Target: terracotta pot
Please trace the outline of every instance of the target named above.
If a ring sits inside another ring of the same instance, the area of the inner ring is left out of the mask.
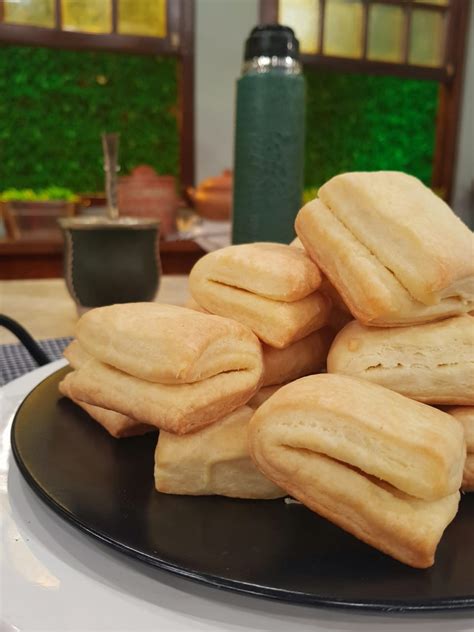
[[[212,220],[227,220],[231,217],[232,201],[233,179],[232,171],[228,170],[224,170],[219,176],[209,178],[200,183],[197,189],[191,188],[187,188],[187,193],[192,201],[197,213],[203,217]]]
[[[158,175],[152,167],[145,165],[140,165],[132,170],[130,175],[119,178],[118,189],[118,203],[121,214],[129,216],[154,218],[160,220],[160,235],[165,236],[176,230],[176,215],[179,204],[179,199],[176,193],[176,184],[174,176],[164,175]]]

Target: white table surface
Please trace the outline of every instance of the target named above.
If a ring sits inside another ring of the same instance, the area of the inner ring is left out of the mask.
[[[2,551],[0,573],[0,632],[32,632],[38,630],[53,632],[146,631],[157,630],[161,632],[240,631],[298,632],[303,630],[336,632],[341,631],[372,632],[419,631],[442,632],[474,630],[474,612],[417,614],[371,614],[333,609],[324,609],[290,605],[212,589],[148,567],[106,547],[68,524],[37,498],[23,479],[11,455],[10,442],[10,427],[14,412],[25,395],[39,382],[65,363],[60,360],[11,382],[1,391],[0,460],[0,512],[2,527]]]

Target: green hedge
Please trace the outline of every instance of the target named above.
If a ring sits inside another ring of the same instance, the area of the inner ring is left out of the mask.
[[[412,80],[393,77],[343,73],[308,68],[305,72],[307,83],[307,131],[305,177],[305,186],[319,186],[332,176],[345,171],[391,169],[405,171],[418,177],[428,185],[431,180],[435,135],[435,123],[438,95],[438,84],[433,81]]]
[[[75,191],[95,191],[103,189],[102,153],[100,135],[103,130],[120,132],[122,174],[141,163],[151,164],[161,173],[179,174],[179,141],[177,121],[177,63],[174,59],[110,53],[80,52],[31,47],[3,46],[0,50],[0,190],[12,187],[36,189],[56,185],[68,187]],[[431,179],[438,86],[436,82],[357,74],[350,74],[307,68],[307,129],[305,187],[318,186],[337,173],[349,170],[399,169],[414,174],[429,185]]]
[[[112,53],[81,52],[22,46],[5,46],[0,48],[0,190],[12,187],[33,189],[58,185],[82,192],[103,190],[102,149],[100,135],[102,131],[117,131],[121,133],[120,161],[123,174],[140,163],[152,164],[160,173],[179,175],[179,139],[177,121],[177,63],[175,59]]]

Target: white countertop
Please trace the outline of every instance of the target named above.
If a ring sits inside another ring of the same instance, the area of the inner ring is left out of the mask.
[[[110,549],[72,527],[46,506],[28,487],[13,460],[10,449],[10,426],[14,412],[23,398],[39,381],[64,364],[62,360],[39,369],[7,385],[1,393],[0,478],[0,509],[3,537],[3,553],[0,570],[0,632],[105,632],[138,632],[156,630],[161,632],[228,631],[314,632],[325,631],[376,631],[465,632],[474,630],[474,612],[414,614],[367,614],[349,611],[298,606],[220,591],[187,581],[137,562]]]

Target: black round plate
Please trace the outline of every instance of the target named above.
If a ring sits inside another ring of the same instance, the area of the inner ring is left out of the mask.
[[[70,401],[59,396],[57,385],[67,369],[62,369],[38,385],[25,400],[16,415],[12,430],[13,453],[22,473],[35,492],[67,521],[121,551],[162,569],[217,587],[288,601],[319,605],[395,611],[408,610],[459,609],[474,606],[474,494],[464,495],[456,518],[446,531],[438,549],[435,566],[426,570],[412,569],[375,550],[298,504],[287,504],[283,501],[249,501],[212,497],[189,497],[160,494],[154,490],[153,467],[156,434],[116,441]]]

